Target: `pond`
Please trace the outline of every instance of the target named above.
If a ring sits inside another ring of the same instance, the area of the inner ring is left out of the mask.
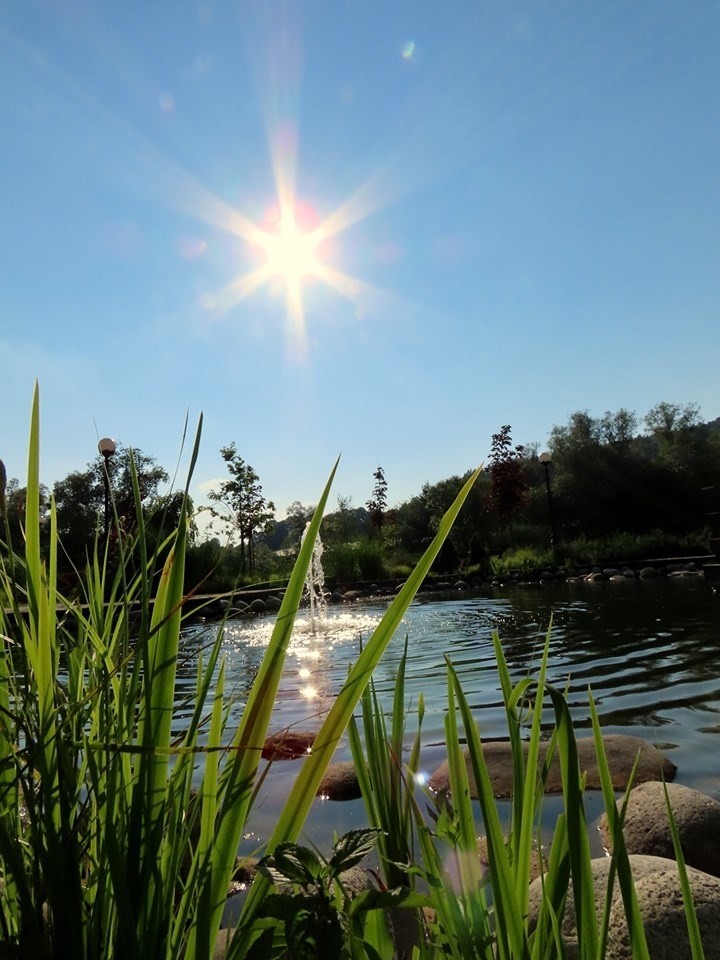
[[[422,765],[429,775],[445,758],[443,719],[447,704],[446,655],[456,668],[484,739],[507,736],[491,637],[498,630],[514,681],[535,673],[548,627],[552,619],[549,682],[561,687],[569,683],[568,699],[577,730],[590,726],[587,690],[591,687],[605,732],[638,736],[662,748],[678,767],[676,781],[720,797],[720,598],[709,590],[701,577],[618,583],[564,583],[491,589],[480,595],[456,594],[415,600],[375,672],[375,684],[382,703],[390,710],[399,662],[407,640],[406,688],[409,738],[417,728],[416,705],[421,692],[425,700]],[[367,639],[388,606],[385,602],[354,608],[330,608],[324,629],[313,631],[303,615],[295,631],[270,729],[317,730],[357,656],[361,638]],[[223,647],[232,699],[231,727],[236,725],[272,630],[272,618],[226,623]],[[252,831],[243,842],[244,852],[254,853],[268,836],[302,760],[273,763],[252,816]],[[316,800],[304,836],[324,849],[333,835],[365,824],[363,803]],[[182,680],[192,689],[194,682],[194,651],[216,631],[216,624],[191,628],[185,637],[186,663]],[[588,819],[601,812],[600,796],[588,794]],[[346,737],[337,748],[334,760],[351,759]]]

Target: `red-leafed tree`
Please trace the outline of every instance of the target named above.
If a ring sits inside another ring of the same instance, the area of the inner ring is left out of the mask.
[[[525,470],[525,448],[521,445],[512,446],[511,425],[505,425],[492,437],[489,461],[490,486],[488,501],[491,508],[509,522],[511,538],[513,534],[512,522],[514,514],[527,503],[528,485]]]

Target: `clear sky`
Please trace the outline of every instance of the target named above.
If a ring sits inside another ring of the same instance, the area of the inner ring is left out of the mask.
[[[315,503],[338,453],[343,456],[334,492],[365,503],[378,465],[384,467],[393,504],[486,458],[492,433],[511,423],[514,442],[545,444],[551,428],[582,408],[596,415],[624,406],[643,414],[658,401],[699,403],[703,420],[720,416],[718,377],[720,354],[720,4],[699,2],[503,2],[491,0],[313,0],[241,2],[0,0],[0,452],[10,475],[24,480],[30,403],[35,378],[41,388],[42,478],[48,485],[93,459],[98,438],[107,435],[154,456],[172,473],[178,459],[186,413],[192,430],[202,410],[205,425],[193,496],[225,472],[218,448],[234,441],[280,512],[293,500]]]

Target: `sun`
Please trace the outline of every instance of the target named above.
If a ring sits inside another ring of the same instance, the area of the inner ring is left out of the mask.
[[[297,224],[294,210],[288,210],[283,213],[276,233],[267,233],[263,235],[260,244],[264,250],[266,257],[265,269],[270,277],[280,276],[288,286],[300,283],[303,279],[320,275],[321,266],[317,253],[319,238],[315,232],[302,232]]]

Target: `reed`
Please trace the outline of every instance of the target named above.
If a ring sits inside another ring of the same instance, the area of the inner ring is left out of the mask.
[[[190,719],[178,730],[174,719],[176,675],[181,649],[184,565],[189,518],[184,506],[179,526],[149,550],[136,480],[137,535],[130,541],[117,537],[117,555],[99,540],[84,572],[82,602],[64,596],[58,587],[57,560],[60,549],[54,505],[50,508],[49,555],[41,554],[39,393],[36,387],[32,405],[24,543],[11,545],[7,523],[0,551],[0,875],[0,956],[98,958],[209,958],[213,955],[228,887],[236,868],[236,851],[251,812],[261,774],[260,759],[311,555],[337,465],[327,482],[291,576],[268,647],[237,728],[228,730],[221,648],[222,630],[199,663]],[[267,846],[268,855],[296,841],[325,770],[376,665],[439,550],[471,486],[470,480],[444,519],[436,537],[370,639],[333,706],[302,769]],[[228,957],[248,956],[259,944],[280,944],[283,931],[260,914],[272,884],[259,874],[228,948]],[[185,496],[200,443],[200,422],[192,451]]]

